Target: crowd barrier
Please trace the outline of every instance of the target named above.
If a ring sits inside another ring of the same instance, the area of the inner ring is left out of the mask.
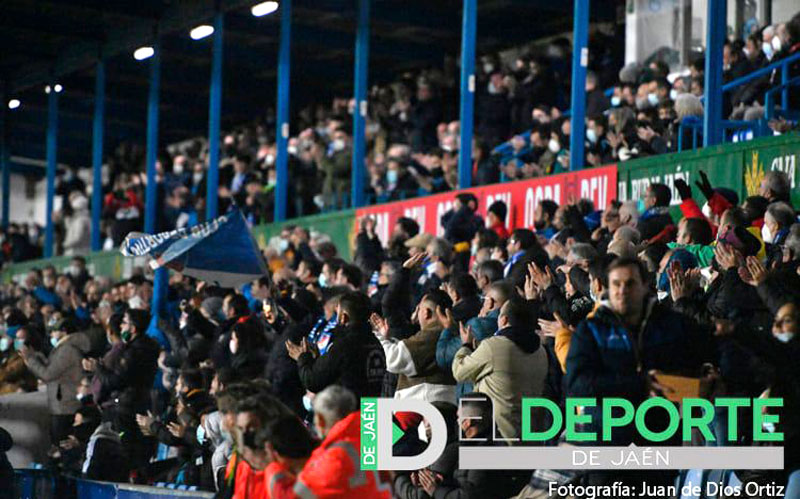
[[[673,182],[680,177],[692,186],[699,177],[699,170],[705,170],[714,186],[731,188],[742,198],[756,193],[765,173],[772,170],[785,171],[791,180],[793,203],[800,207],[800,181],[797,177],[798,156],[800,152],[800,133],[791,133],[780,136],[760,138],[755,140],[633,160],[613,165],[522,181],[497,184],[466,189],[479,197],[481,214],[494,199],[503,199],[510,207],[507,223],[510,228],[533,226],[533,210],[540,199],[551,199],[563,203],[571,196],[592,198],[598,207],[604,207],[612,199],[639,200],[649,184],[655,182],[665,183],[673,189],[673,209],[677,216],[680,199]],[[352,256],[352,243],[357,221],[361,216],[369,215],[377,217],[379,237],[385,242],[396,219],[401,216],[413,217],[427,233],[442,234],[439,217],[451,207],[455,191],[442,194],[301,218],[289,221],[330,235],[344,259]],[[96,274],[119,279],[128,277],[133,267],[145,264],[144,260],[125,258],[116,251],[94,253],[88,256],[89,269]],[[3,282],[21,279],[30,268],[44,266],[43,259],[8,266],[2,273]],[[253,232],[260,246],[264,247],[272,236],[277,235],[285,224],[277,223],[254,227]],[[70,258],[58,257],[50,260],[58,269],[67,268]]]
[[[16,469],[15,473],[16,477],[16,497],[23,499],[65,499],[69,498],[92,499],[173,499],[177,498],[210,499],[214,497],[214,493],[176,489],[172,487],[160,487],[102,482],[66,477],[57,477],[48,470],[38,469]]]

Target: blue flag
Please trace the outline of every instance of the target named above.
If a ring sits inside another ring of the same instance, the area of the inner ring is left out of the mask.
[[[263,258],[242,214],[237,208],[209,222],[190,227],[157,234],[129,233],[120,248],[123,255],[132,257],[148,255],[152,257],[150,264],[154,269],[164,266],[192,277],[227,288],[234,288],[261,277],[267,273]]]

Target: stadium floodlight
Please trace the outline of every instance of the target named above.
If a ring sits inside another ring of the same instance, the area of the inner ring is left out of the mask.
[[[63,89],[62,85],[58,84],[55,84],[54,89],[56,93],[60,93],[64,90]]]
[[[257,17],[261,17],[272,13],[278,10],[280,4],[276,1],[266,1],[255,5],[251,8],[251,12],[253,16]]]
[[[149,58],[154,55],[154,48],[151,46],[142,46],[135,50],[133,55],[135,59],[141,61]]]
[[[200,25],[190,30],[190,37],[194,40],[199,40],[208,37],[214,33],[214,27],[210,25]]]
[[[15,109],[19,108],[21,104],[20,100],[16,99],[12,99],[8,101],[8,108],[12,110]]]

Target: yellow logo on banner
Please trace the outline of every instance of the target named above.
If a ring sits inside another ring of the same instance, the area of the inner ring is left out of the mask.
[[[745,183],[748,196],[757,195],[762,181],[765,176],[763,166],[759,161],[759,151],[753,151],[750,164],[746,166],[745,175]]]

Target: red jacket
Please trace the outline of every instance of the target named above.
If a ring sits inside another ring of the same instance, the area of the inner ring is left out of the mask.
[[[264,471],[264,485],[265,495],[261,497],[268,499],[279,499],[296,497],[294,494],[293,489],[296,479],[295,475],[290,472],[283,464],[277,462],[273,462],[268,465]]]
[[[229,462],[226,475],[235,470],[234,489],[233,499],[244,499],[261,498],[265,497],[265,493],[264,471],[256,471],[251,468],[249,464],[238,455],[234,455]]]
[[[364,499],[391,499],[392,493],[391,482],[381,482],[377,471],[361,471],[360,466],[360,413],[356,411],[334,425],[320,446],[314,450],[310,458],[297,478],[294,489],[295,494],[300,497]]]
[[[506,240],[511,236],[508,230],[502,222],[500,222],[489,228],[494,231],[501,239]]]
[[[718,228],[716,225],[706,218],[696,201],[690,198],[682,202],[680,206],[682,213],[685,218],[698,218],[707,220],[712,230],[712,236],[716,239]],[[708,202],[711,212],[720,218],[728,208],[733,206],[726,198],[716,191]]]

